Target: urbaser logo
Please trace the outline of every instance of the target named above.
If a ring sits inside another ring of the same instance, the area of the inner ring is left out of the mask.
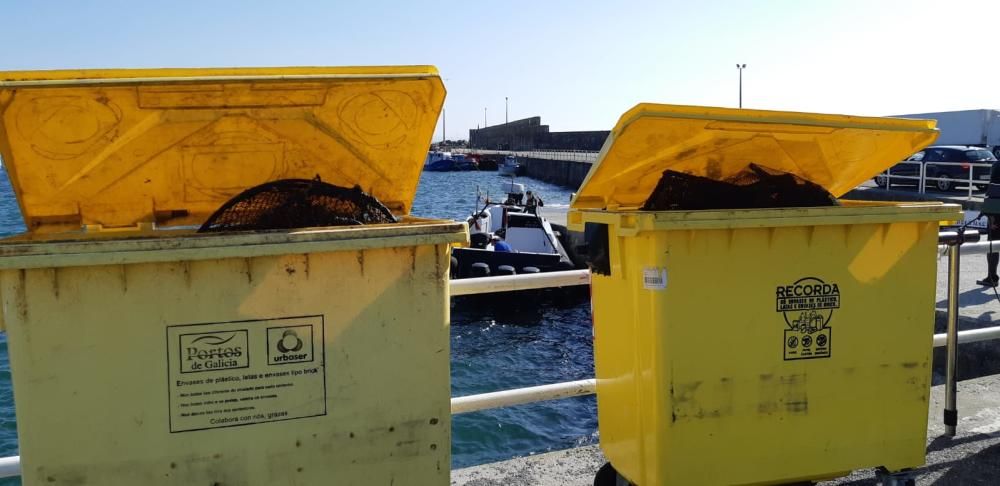
[[[268,365],[274,365],[308,362],[313,361],[313,327],[310,323],[306,325],[299,325],[269,328],[267,329],[268,349]]]
[[[249,367],[248,342],[248,331],[244,330],[237,331],[185,334],[179,335],[179,360],[181,373],[187,373]]]

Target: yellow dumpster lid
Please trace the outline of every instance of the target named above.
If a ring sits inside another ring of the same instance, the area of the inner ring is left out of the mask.
[[[641,206],[652,192],[665,169],[716,179],[724,179],[743,169],[751,163],[794,174],[820,185],[838,197],[885,169],[933,142],[938,134],[935,120],[918,120],[654,104],[640,104],[624,114],[610,134],[597,161],[588,174],[571,205],[575,209],[620,207],[633,208]]]
[[[199,224],[230,198],[251,186],[278,179],[319,177],[325,182],[348,187],[359,186],[376,197],[397,215],[408,214],[445,94],[437,69],[431,66],[329,67],[103,70],[0,72],[0,151],[29,231],[97,225],[104,227],[125,227],[154,222],[163,225]]]

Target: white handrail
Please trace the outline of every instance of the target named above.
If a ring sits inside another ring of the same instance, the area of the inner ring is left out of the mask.
[[[463,148],[459,149],[453,149],[453,152],[460,153],[472,153],[513,155],[520,157],[566,161],[587,162],[594,163],[600,153],[596,151],[587,151],[567,149],[568,150],[538,150],[524,151],[502,150],[476,149]]]
[[[902,161],[895,165],[918,165],[918,175],[914,176],[898,175],[893,175],[891,167],[882,174],[879,174],[876,178],[884,178],[886,188],[891,188],[891,183],[893,179],[903,179],[916,180],[918,185],[918,193],[926,193],[927,181],[935,181],[948,180],[958,183],[963,183],[967,184],[967,199],[973,198],[973,191],[976,185],[988,182],[982,179],[975,179],[974,175],[976,167],[987,168],[991,168],[993,163],[973,162],[936,162]],[[959,166],[967,170],[968,177],[960,179],[947,177],[931,177],[927,175],[927,166]]]
[[[1000,326],[962,331],[958,331],[958,344],[976,342],[996,339],[1000,339]],[[933,340],[933,347],[943,347],[946,343],[947,333],[935,334]]]
[[[585,379],[574,381],[551,384],[472,395],[452,398],[451,404],[452,415],[530,403],[596,394],[596,379]]]
[[[527,274],[459,279],[450,280],[450,292],[452,296],[497,292],[501,292],[581,285],[588,285],[590,281],[590,270],[576,270]]]
[[[991,246],[990,241],[978,241],[980,242],[962,244],[960,247],[961,254],[964,256],[971,255],[980,255],[988,253]],[[992,247],[995,252],[1000,252],[1000,241],[993,241]],[[938,245],[939,251],[943,251],[948,247],[945,245]]]
[[[16,477],[21,475],[20,456],[12,456],[10,457],[6,457],[0,458],[0,478]]]

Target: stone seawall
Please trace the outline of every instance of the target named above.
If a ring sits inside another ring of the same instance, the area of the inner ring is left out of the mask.
[[[530,177],[566,187],[575,191],[579,188],[592,166],[591,162],[564,161],[530,158],[519,159],[525,168],[525,175]]]

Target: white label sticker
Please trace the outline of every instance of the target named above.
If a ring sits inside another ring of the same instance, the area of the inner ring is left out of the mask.
[[[667,271],[665,268],[653,267],[646,267],[643,271],[643,286],[645,289],[656,290],[662,290],[666,288],[667,282]]]
[[[167,326],[167,346],[170,429],[171,433],[244,425],[326,415],[326,401],[324,342],[324,321],[322,316]]]

